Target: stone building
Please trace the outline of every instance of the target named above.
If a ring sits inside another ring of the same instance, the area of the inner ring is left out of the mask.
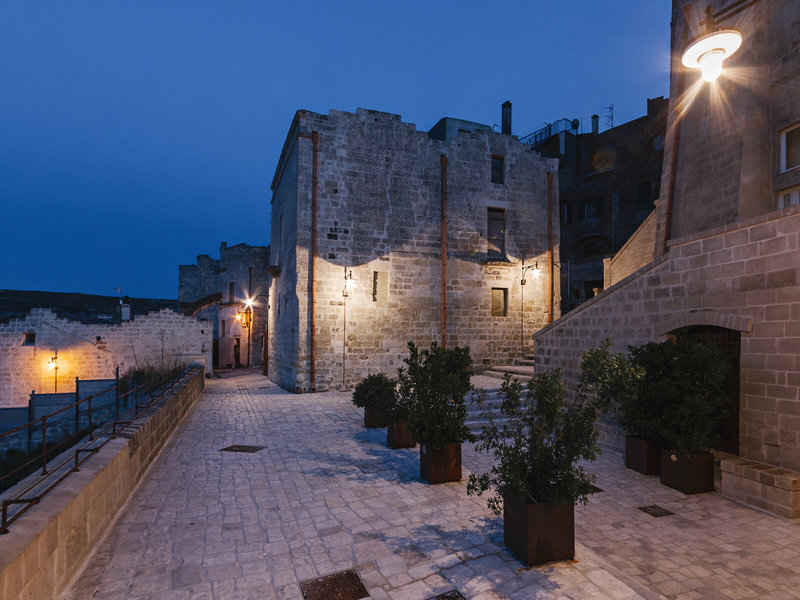
[[[530,144],[543,155],[559,158],[561,287],[562,312],[566,312],[604,289],[604,271],[603,260],[619,251],[636,230],[652,212],[654,200],[659,197],[668,101],[661,97],[647,100],[647,115],[599,133],[598,116],[593,116],[591,132],[579,134],[576,127],[578,121],[569,122],[564,119],[520,139]]]
[[[146,366],[169,367],[181,364],[199,363],[205,365],[210,375],[212,340],[211,323],[184,316],[176,311],[175,302],[129,298],[106,297],[83,294],[66,294],[1,290],[0,295],[0,408],[26,406],[32,389],[42,393],[75,391],[75,379],[114,379],[116,366],[123,375],[129,370]]]
[[[740,49],[724,62],[722,77],[710,84],[703,81],[698,72],[681,67],[681,54],[690,42],[704,33],[705,11],[687,0],[673,0],[670,106],[659,200],[654,215],[607,266],[611,287],[534,335],[537,368],[565,367],[574,377],[581,352],[610,336],[618,349],[675,335],[699,338],[719,345],[731,360],[728,422],[720,448],[728,453],[721,455],[722,492],[785,516],[800,517],[800,379],[800,106],[800,46],[796,43],[800,24],[800,4],[793,0],[762,0],[734,13],[724,1],[711,2],[713,26],[738,30],[743,38]],[[619,431],[609,426],[606,444],[619,449]]]
[[[218,260],[205,255],[198,255],[196,265],[179,265],[179,286],[178,299],[185,314],[207,319],[213,323],[213,367],[218,368],[237,368],[264,365],[262,360],[266,337],[268,296],[270,276],[267,271],[269,260],[269,247],[249,245],[242,243],[229,247],[226,242],[221,242]]]
[[[333,110],[327,115],[298,110],[290,128],[272,184],[271,287],[270,335],[271,379],[288,390],[303,391],[349,387],[371,372],[383,371],[393,375],[407,353],[407,343],[470,346],[476,366],[507,362],[524,351],[523,340],[558,314],[559,290],[551,282],[558,279],[558,189],[557,160],[544,158],[510,134],[510,105],[504,105],[503,133],[492,132],[488,126],[450,118],[441,119],[429,132],[420,131],[396,115],[361,109],[356,114]]]

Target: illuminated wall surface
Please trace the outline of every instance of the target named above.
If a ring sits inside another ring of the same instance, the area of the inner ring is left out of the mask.
[[[502,364],[521,352],[522,338],[547,323],[547,172],[557,174],[557,161],[543,158],[514,137],[489,131],[484,125],[452,120],[466,131],[441,126],[440,140],[391,114],[359,109],[356,114],[332,110],[328,115],[299,111],[289,132],[273,184],[271,248],[271,264],[281,268],[270,291],[270,377],[287,389],[303,391],[311,388],[310,263],[314,160],[312,132],[319,134],[317,162],[316,340],[316,390],[354,383],[371,372],[383,371],[393,375],[407,354],[406,343],[412,340],[422,346],[441,341],[442,275],[442,156],[446,156],[446,344],[470,346],[475,365]],[[558,263],[558,175],[552,185],[554,262]],[[523,304],[521,278],[522,260],[543,270],[538,278],[528,271]],[[489,233],[489,211],[502,217],[501,234]],[[344,305],[344,273],[352,271],[354,282]],[[557,284],[552,295],[557,317],[559,302]],[[505,299],[505,314],[498,314],[498,299]],[[498,258],[488,252],[502,244]]]
[[[56,371],[50,364],[53,356],[57,356],[57,392],[75,392],[75,377],[83,379],[110,379],[114,377],[115,367],[119,365],[122,376],[129,369],[147,366],[173,365],[205,360],[208,370],[211,365],[212,331],[211,323],[184,316],[167,309],[145,315],[135,315],[134,320],[117,324],[86,324],[59,318],[49,309],[33,309],[22,319],[13,319],[6,323],[0,323],[0,407],[26,406],[31,392],[50,393],[54,391]],[[35,344],[24,345],[26,333],[35,333]]]
[[[633,274],[611,275],[613,286],[535,335],[537,369],[565,368],[574,378],[582,351],[609,336],[618,348],[660,339],[685,327],[718,327],[726,335],[740,336],[738,393],[732,391],[731,410],[738,414],[732,433],[741,457],[800,471],[800,221],[800,210],[792,191],[800,187],[800,157],[791,154],[791,132],[800,129],[800,48],[797,43],[800,26],[800,4],[795,0],[761,0],[719,25],[740,31],[743,45],[724,63],[722,74],[714,83],[703,82],[699,70],[680,71],[682,49],[701,33],[705,5],[675,0],[673,7],[672,66],[670,104],[656,231],[650,231],[653,252],[639,238],[624,250],[656,259]],[[649,262],[628,254],[611,261],[635,269]],[[730,2],[710,2],[718,12]],[[607,442],[612,448],[622,438],[610,436]],[[766,495],[758,505],[771,509]],[[672,180],[675,188],[671,203],[668,192]]]

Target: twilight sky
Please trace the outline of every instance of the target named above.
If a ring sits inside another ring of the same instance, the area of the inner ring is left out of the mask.
[[[602,130],[612,103],[616,125],[646,114],[646,98],[668,95],[670,0],[591,0],[478,2],[471,0],[338,1],[210,0],[0,0],[0,288],[94,293],[165,298],[177,297],[178,265],[193,263],[197,254],[218,255],[219,242],[269,244],[270,181],[295,110],[302,108],[325,113],[331,108],[352,111],[359,107],[395,113],[426,131],[443,115],[499,125],[501,102],[513,102],[513,133],[522,136],[560,118],[581,118],[588,130],[592,113],[600,114]]]

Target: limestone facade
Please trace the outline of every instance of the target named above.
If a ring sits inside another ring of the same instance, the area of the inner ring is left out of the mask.
[[[75,392],[75,377],[83,379],[109,379],[115,377],[115,368],[119,366],[121,374],[136,367],[200,363],[211,373],[212,324],[166,309],[145,315],[138,315],[132,320],[114,324],[88,324],[61,318],[48,308],[32,309],[24,318],[0,322],[0,408],[27,406],[31,391],[45,393],[54,392],[56,371],[48,366],[53,356],[57,356],[57,392]]]
[[[671,100],[660,199],[657,204],[655,228],[648,226],[641,236],[652,236],[652,250],[636,239],[642,257],[655,259],[535,335],[537,368],[550,369],[561,366],[574,378],[581,352],[609,336],[618,349],[654,340],[688,327],[712,327],[740,341],[738,398],[732,398],[738,415],[732,436],[738,435],[736,452],[745,460],[800,471],[800,211],[790,192],[800,184],[800,96],[794,92],[800,82],[800,50],[795,41],[800,22],[800,4],[790,0],[763,0],[720,24],[740,31],[744,40],[738,52],[726,61],[722,77],[713,85],[698,83],[699,73],[679,70],[680,56],[688,41],[701,34],[702,7],[683,0],[673,1]],[[629,256],[618,264],[636,266],[636,257]],[[711,2],[719,12],[727,3]],[[735,469],[723,466],[723,477]]]
[[[300,110],[293,120],[273,182],[271,247],[272,297],[269,328],[270,378],[288,390],[302,391],[349,387],[371,372],[383,371],[393,375],[407,353],[408,340],[424,347],[433,342],[470,347],[476,366],[508,361],[522,351],[523,338],[548,323],[550,308],[558,316],[559,296],[557,284],[550,295],[549,277],[558,282],[558,160],[544,158],[509,134],[496,133],[464,120],[456,128],[440,122],[429,134],[391,114],[360,109],[355,114],[333,110],[327,115]],[[548,273],[548,174],[552,174],[550,191],[553,274]],[[529,269],[521,286],[523,262],[526,267],[539,266],[539,276]],[[351,288],[344,297],[345,276],[352,273]]]

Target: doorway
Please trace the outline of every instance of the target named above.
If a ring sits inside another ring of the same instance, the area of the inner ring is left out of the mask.
[[[720,350],[727,360],[729,368],[724,385],[724,390],[728,398],[726,418],[721,422],[717,432],[721,438],[715,449],[739,456],[739,425],[741,332],[716,326],[701,325],[687,327],[676,330],[672,333],[675,337],[715,347]]]
[[[234,353],[234,368],[241,368],[240,353],[240,337],[236,337],[234,340],[233,355]]]

